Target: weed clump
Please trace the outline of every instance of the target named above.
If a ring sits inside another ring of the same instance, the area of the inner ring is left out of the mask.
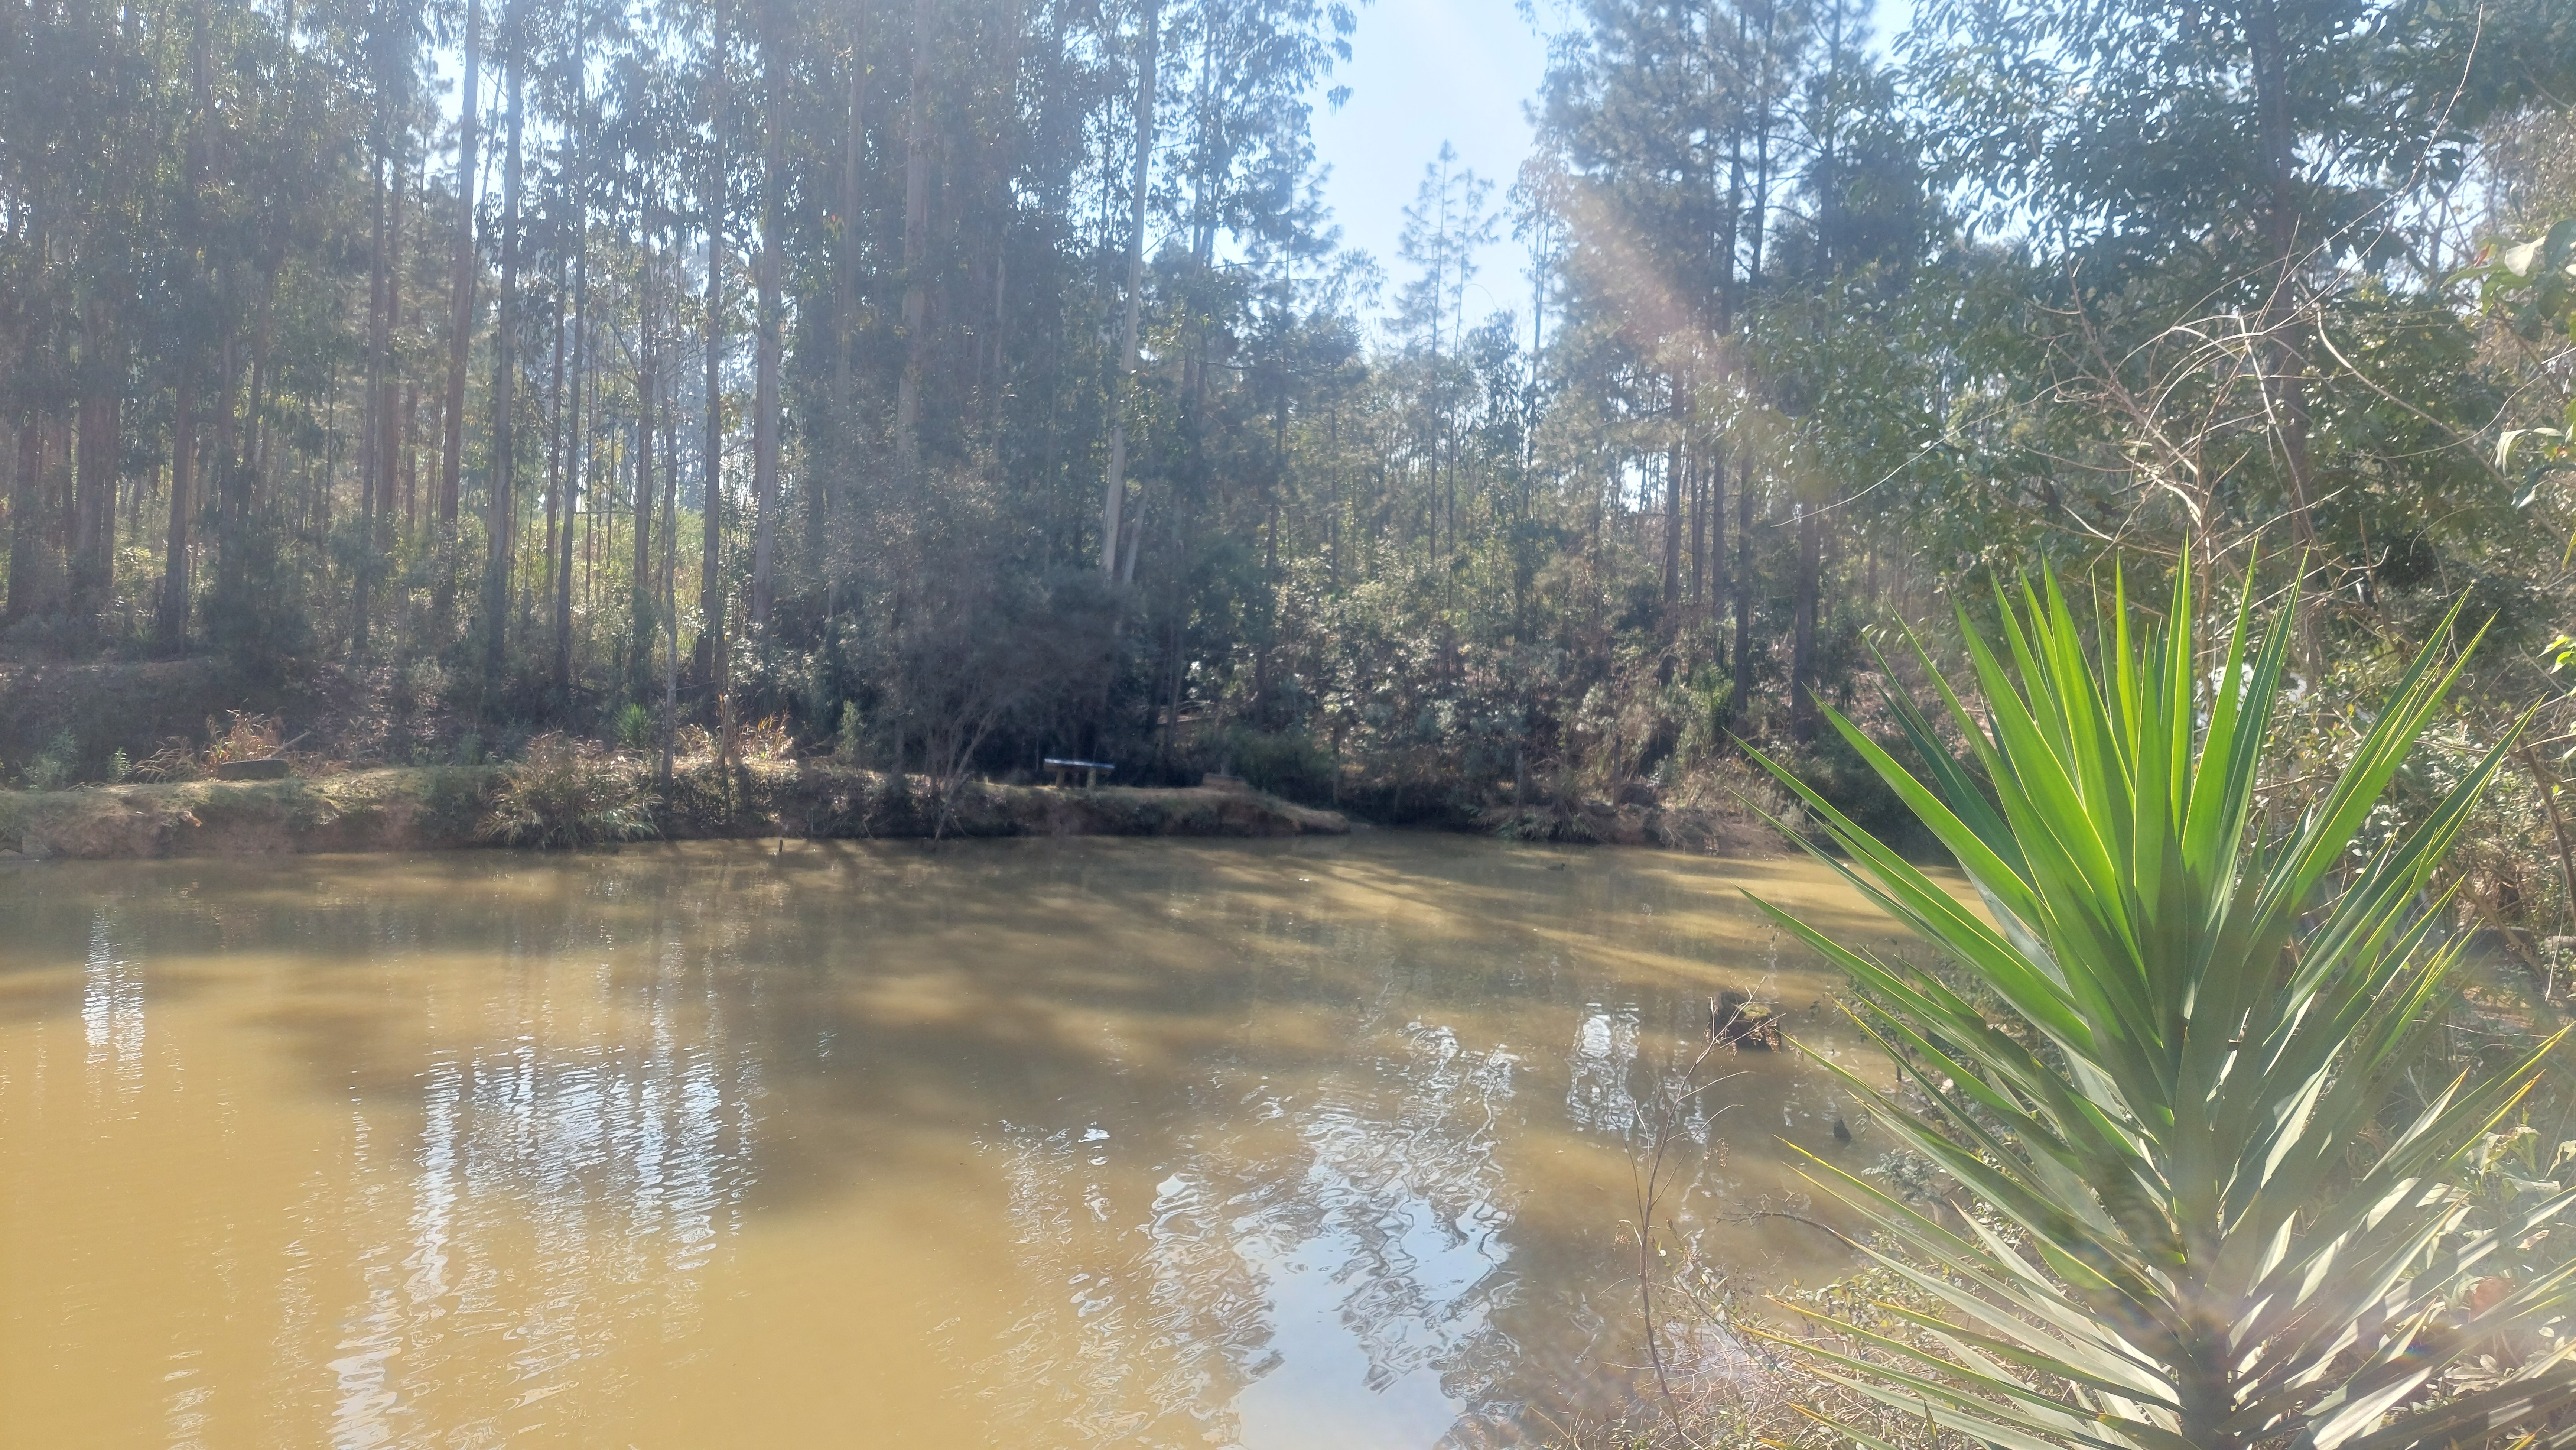
[[[632,839],[658,834],[653,815],[660,802],[638,774],[594,744],[549,732],[530,741],[523,758],[504,767],[493,805],[476,832],[486,841],[553,849]]]

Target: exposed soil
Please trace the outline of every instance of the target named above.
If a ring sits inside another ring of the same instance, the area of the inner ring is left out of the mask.
[[[352,771],[314,779],[114,785],[53,792],[0,792],[0,854],[98,859],[456,848],[483,843],[479,829],[501,777],[497,768],[449,766]],[[1066,790],[968,782],[944,806],[929,782],[806,762],[741,766],[730,783],[711,763],[679,772],[664,795],[659,828],[664,839],[799,837],[972,837],[1089,835],[1259,837],[1346,833],[1351,827],[1342,815],[1294,805],[1257,792],[1203,788]]]

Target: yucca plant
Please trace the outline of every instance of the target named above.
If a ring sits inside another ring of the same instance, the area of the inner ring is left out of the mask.
[[[2186,563],[2162,625],[2137,625],[2117,588],[2089,645],[2055,579],[1999,593],[1999,646],[1961,620],[1982,713],[1933,673],[1970,758],[1954,757],[1913,703],[1892,702],[1924,769],[1911,772],[1838,713],[1832,722],[1953,854],[1987,906],[1981,915],[1771,763],[1841,851],[1819,855],[1936,952],[1940,970],[1845,946],[1767,904],[1769,916],[1849,972],[1862,989],[1853,1016],[1922,1090],[1911,1107],[1820,1057],[1898,1138],[1952,1176],[1973,1202],[1929,1211],[1819,1159],[1810,1176],[1875,1226],[1872,1253],[1921,1292],[1917,1306],[1882,1305],[1899,1333],[1837,1321],[1802,1345],[1818,1372],[1943,1430],[2004,1449],[2205,1450],[2266,1444],[2340,1450],[2475,1444],[2507,1431],[2544,1429],[2576,1396],[2567,1336],[2474,1387],[2427,1393],[2434,1376],[2565,1310],[2575,1289],[2569,1268],[2502,1282],[2495,1266],[2576,1196],[2541,1184],[2507,1221],[2472,1226],[2463,1163],[2529,1087],[2550,1039],[2505,1075],[2411,1088],[2409,1073],[2461,951],[2426,894],[2431,875],[2504,756],[2501,742],[2410,833],[2354,855],[2356,833],[2458,678],[2428,646],[2366,729],[2341,776],[2293,826],[2264,835],[2257,811],[2264,740],[2285,687],[2289,610],[2257,634],[2250,605],[2237,612],[2213,671],[2195,654],[2193,583]]]

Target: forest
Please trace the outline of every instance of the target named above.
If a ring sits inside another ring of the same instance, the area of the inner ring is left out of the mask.
[[[10,9],[0,71],[0,385],[8,546],[0,653],[25,662],[209,660],[235,681],[295,682],[339,702],[336,749],[357,762],[427,764],[567,731],[652,755],[765,722],[804,750],[940,780],[1030,772],[1044,756],[1096,758],[1149,785],[1228,766],[1280,794],[1405,819],[1581,836],[1563,800],[1723,797],[1755,741],[1883,824],[1892,803],[1818,718],[1819,702],[1867,714],[1905,628],[1944,659],[1996,580],[2042,565],[2096,585],[2197,552],[2250,596],[2305,603],[2291,743],[2329,757],[2355,704],[2443,629],[2487,632],[2444,739],[2461,751],[2537,709],[2464,872],[2465,900],[2532,955],[2576,928],[2562,664],[2576,655],[2570,321],[2576,319],[2576,12],[2547,0],[2253,0],[2245,5],[1928,0],[1890,37],[1857,0],[1600,0],[1497,17],[1552,34],[1533,159],[1509,178],[1429,157],[1394,258],[1342,247],[1309,128],[1333,104],[1361,16],[1319,0],[370,0],[34,0]],[[130,754],[67,735],[0,768],[25,784],[113,777]]]
[[[1546,37],[1529,160],[1509,176],[1428,154],[1392,256],[1347,245],[1317,141],[1372,33],[1354,0],[13,0],[0,40],[0,1182],[0,1397],[41,1444],[824,1443],[1765,1446],[1828,1450],[2554,1450],[2576,1440],[2576,1084],[2565,1053],[2576,914],[2576,2],[2500,0],[1489,0],[1488,21]]]

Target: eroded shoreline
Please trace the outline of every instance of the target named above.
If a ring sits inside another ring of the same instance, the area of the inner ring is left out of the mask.
[[[1247,790],[1200,787],[1063,789],[968,781],[946,797],[929,781],[804,761],[743,765],[727,773],[710,762],[679,769],[668,784],[651,783],[661,803],[654,813],[659,839],[894,839],[1096,835],[1259,838],[1345,834],[1348,818]],[[111,859],[447,849],[490,844],[482,827],[504,775],[501,767],[435,766],[370,769],[278,781],[137,783],[0,794],[0,853],[25,858]]]

